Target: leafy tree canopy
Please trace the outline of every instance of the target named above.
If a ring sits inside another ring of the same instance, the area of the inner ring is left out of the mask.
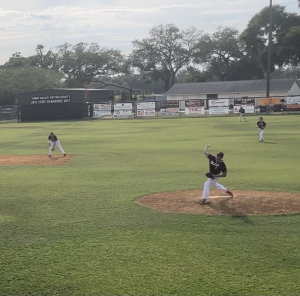
[[[274,5],[272,8],[272,57],[271,55],[272,66],[271,71],[274,71],[276,66],[282,67],[284,65],[292,63],[293,64],[298,64],[300,59],[299,45],[300,23],[300,16],[294,13],[287,13],[284,6]],[[249,22],[246,29],[242,33],[240,37],[243,42],[244,42],[246,51],[249,57],[256,58],[261,64],[265,72],[267,67],[268,49],[269,23],[270,9],[269,7],[265,7],[258,13],[253,16]]]
[[[145,78],[150,78],[155,81],[161,80],[164,81],[166,92],[175,82],[175,78],[178,71],[185,67],[194,59],[196,54],[200,49],[197,45],[199,44],[204,36],[202,32],[192,27],[186,30],[181,30],[173,24],[154,26],[150,31],[148,38],[133,41],[134,49],[130,57],[130,59],[132,66],[138,68]]]
[[[90,44],[81,42],[73,46],[70,44],[66,43],[58,47],[57,58],[57,67],[58,71],[64,73],[67,87],[83,87],[84,83],[89,82],[98,76],[102,75],[111,76],[117,74],[127,72],[127,65],[125,57],[119,50],[104,48],[100,48],[99,44],[93,43]]]
[[[34,91],[42,89],[54,88],[58,88],[62,86],[62,76],[57,72],[53,70],[47,69],[28,67],[24,68],[0,68],[0,104],[15,104],[17,101],[17,95],[20,93]]]

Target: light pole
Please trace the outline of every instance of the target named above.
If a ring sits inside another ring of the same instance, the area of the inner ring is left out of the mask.
[[[269,35],[268,52],[268,56],[267,73],[267,82],[266,97],[269,98],[270,94],[270,75],[271,61],[272,37],[272,0],[270,0],[269,15]]]

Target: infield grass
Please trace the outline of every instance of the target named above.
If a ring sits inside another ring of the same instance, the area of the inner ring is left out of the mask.
[[[300,214],[273,216],[212,216],[166,213],[137,205],[135,201],[139,196],[159,192],[202,189],[209,163],[202,152],[206,143],[211,145],[210,152],[223,151],[229,175],[220,182],[234,190],[264,190],[300,193],[299,179],[300,171],[298,156],[300,140],[300,116],[272,116],[263,116],[267,124],[264,143],[258,143],[257,117],[249,117],[247,122],[239,122],[237,117],[137,120],[87,121],[40,123],[10,123],[1,125],[0,155],[43,154],[47,157],[48,144],[47,137],[52,130],[57,135],[66,152],[75,156],[66,166],[14,166],[0,167],[1,196],[0,201],[0,295],[300,295]]]

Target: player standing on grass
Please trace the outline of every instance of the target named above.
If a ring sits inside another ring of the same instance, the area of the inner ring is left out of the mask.
[[[233,196],[232,192],[227,188],[217,182],[220,177],[226,177],[227,173],[227,169],[225,164],[223,161],[224,152],[218,152],[216,156],[214,156],[207,152],[207,148],[211,146],[207,144],[204,149],[204,153],[209,160],[209,172],[205,175],[210,178],[205,182],[202,196],[203,200],[199,203],[202,204],[207,204],[210,202],[209,199],[209,195],[210,189],[212,186],[224,191],[231,196]]]
[[[65,157],[66,155],[66,154],[59,141],[56,135],[52,132],[51,132],[48,138],[49,146],[49,155],[47,156],[51,157],[52,153],[52,151],[54,151],[55,146],[59,146],[58,147],[62,153],[63,153]]]
[[[257,126],[259,129],[259,142],[263,142],[263,137],[266,126],[266,124],[263,120],[263,117],[260,117],[258,123],[257,121]]]
[[[245,109],[241,106],[238,112],[240,113],[240,117],[239,119],[240,123],[241,121],[242,116],[246,122],[245,111]]]

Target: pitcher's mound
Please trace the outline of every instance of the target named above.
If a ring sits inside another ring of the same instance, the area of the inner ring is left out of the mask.
[[[23,165],[63,165],[68,163],[72,157],[72,155],[67,155],[65,156],[61,154],[56,154],[58,155],[52,155],[52,157],[48,157],[48,155],[0,155],[0,166],[4,166]]]
[[[218,190],[212,190],[210,193],[210,204],[200,205],[199,203],[202,199],[202,190],[188,190],[190,191],[168,192],[153,194],[141,197],[136,202],[141,205],[167,212],[185,213],[211,215],[232,215],[236,216],[255,215],[276,215],[300,212],[300,194],[280,192],[260,191],[252,191],[232,190],[234,197],[231,197],[222,191]]]

